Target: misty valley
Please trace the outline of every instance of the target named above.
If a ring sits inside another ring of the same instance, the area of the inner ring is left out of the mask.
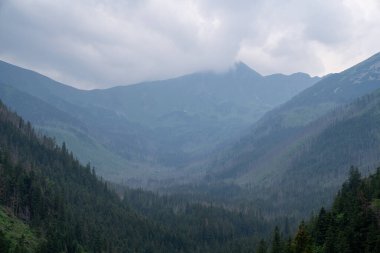
[[[0,61],[0,252],[254,252],[259,253],[380,252],[380,53],[344,71],[320,77],[311,77],[306,73],[261,75],[240,61],[224,72],[205,71],[169,79],[103,89],[81,90],[53,80],[36,72]]]

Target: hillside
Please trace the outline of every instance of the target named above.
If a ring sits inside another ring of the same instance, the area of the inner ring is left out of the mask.
[[[261,170],[270,157],[287,150],[288,146],[300,133],[305,132],[305,127],[337,108],[352,102],[356,99],[377,89],[380,88],[380,77],[379,72],[380,54],[376,54],[367,60],[349,69],[338,74],[333,74],[326,77],[311,87],[305,90],[281,106],[265,114],[252,128],[249,133],[241,137],[240,140],[224,152],[220,153],[220,161],[217,165],[218,174],[222,177],[236,176],[238,174],[244,175],[248,171],[256,173],[256,179],[261,180]]]
[[[124,206],[116,195],[107,190],[107,184],[98,180],[90,167],[81,166],[79,162],[73,158],[64,145],[60,148],[50,139],[45,137],[41,138],[37,137],[30,124],[25,122],[16,115],[9,112],[1,103],[0,108],[0,136],[1,154],[0,158],[1,178],[0,205],[7,207],[12,215],[26,222],[43,239],[38,248],[38,252],[80,252],[84,251],[97,252],[106,249],[117,252],[123,247],[143,251],[153,247],[153,245],[149,245],[142,239],[150,234],[152,242],[163,242],[168,234],[160,228]],[[169,243],[164,248],[168,249]],[[160,251],[156,244],[155,248]]]
[[[312,78],[305,74],[299,73],[288,76],[280,74],[264,77],[241,62],[225,73],[197,73],[168,80],[157,81],[102,90],[83,91],[54,81],[37,73],[8,64],[0,61],[0,79],[1,87],[0,98],[14,110],[31,122],[39,129],[45,133],[67,143],[68,147],[76,153],[83,162],[90,162],[98,168],[101,175],[107,178],[119,181],[126,178],[147,179],[159,179],[171,177],[180,177],[182,172],[178,173],[178,168],[205,157],[212,151],[238,134],[258,119],[267,111],[284,102],[300,91],[315,83],[320,78]]]
[[[330,211],[326,212],[322,209],[317,217],[310,224],[310,231],[311,239],[309,242],[312,248],[318,249],[323,252],[379,252],[380,248],[379,209],[380,170],[378,169],[376,173],[367,178],[362,179],[359,172],[352,168],[349,180],[343,185],[334,202],[333,207]]]
[[[12,252],[35,252],[38,248],[38,244],[43,243],[37,237],[36,233],[30,229],[30,227],[18,219],[1,207],[0,208],[0,252],[8,252],[8,248]]]
[[[318,214],[311,218],[309,222],[302,222],[299,226],[298,230],[293,238],[285,238],[276,228],[270,243],[263,242],[259,245],[270,245],[271,252],[279,253],[280,252],[298,253],[306,252],[317,253],[340,252],[365,253],[375,253],[380,251],[380,231],[379,224],[380,218],[379,214],[380,208],[379,204],[380,200],[380,168],[372,175],[363,179],[357,169],[351,168],[349,179],[344,183],[336,197],[332,208],[327,211],[322,207]],[[259,252],[267,252],[266,249]]]
[[[57,108],[42,100],[27,93],[20,91],[14,87],[3,84],[0,87],[0,96],[5,104],[17,111],[20,115],[24,115],[25,119],[33,123],[39,131],[55,138],[58,143],[66,142],[71,144],[70,147],[79,158],[82,161],[90,162],[99,166],[96,172],[102,175],[107,173],[108,178],[114,178],[116,173],[118,176],[120,168],[127,167],[134,167],[131,163],[108,150],[95,139],[89,135],[87,126],[79,119]]]
[[[377,90],[369,95],[364,96],[347,106],[336,110],[335,111],[306,128],[306,132],[303,136],[299,138],[297,145],[288,153],[288,163],[283,165],[287,168],[282,175],[274,180],[280,188],[285,189],[282,194],[288,196],[293,196],[291,202],[295,202],[301,195],[303,199],[311,199],[313,196],[313,203],[321,205],[325,205],[330,202],[332,193],[337,191],[341,182],[343,182],[347,169],[352,165],[357,166],[362,173],[366,175],[375,169],[380,160],[380,152],[378,147],[380,146],[380,123],[379,119],[380,107],[380,91]]]
[[[8,110],[4,105],[0,103],[0,244],[2,252],[13,252],[12,249],[19,245],[21,252],[172,252],[231,252],[235,247],[247,252],[254,248],[260,237],[267,237],[273,223],[282,220],[267,221],[255,210],[227,209],[205,201],[191,201],[180,196],[161,196],[139,190],[126,189],[122,199],[112,190],[113,186],[97,177],[92,167],[81,165],[68,150],[65,144],[60,147],[50,138],[37,135],[30,124]]]
[[[334,193],[343,181],[348,167],[355,164],[365,173],[374,169],[374,165],[380,160],[378,149],[380,128],[378,123],[379,101],[379,92],[375,91],[380,87],[379,65],[380,55],[378,54],[365,61],[341,73],[328,76],[310,88],[305,90],[283,105],[269,112],[253,126],[249,133],[241,137],[238,142],[218,154],[207,166],[211,168],[205,178],[205,182],[227,182],[234,183],[249,189],[251,198],[263,199],[273,205],[275,209],[290,212],[297,210],[298,214],[307,215],[312,209],[329,204]],[[338,87],[340,92],[334,92]]]

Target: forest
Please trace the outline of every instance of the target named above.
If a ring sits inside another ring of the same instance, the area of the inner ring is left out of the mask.
[[[83,166],[67,148],[65,144],[57,145],[53,139],[36,133],[31,124],[6,108],[5,104],[0,104],[0,215],[0,246],[1,252],[273,252],[292,252],[297,253],[316,252],[379,252],[380,244],[379,216],[380,212],[380,169],[373,175],[367,178],[361,178],[359,170],[352,168],[348,180],[342,187],[337,196],[331,209],[322,208],[319,214],[301,222],[296,232],[289,223],[289,218],[264,216],[254,204],[237,207],[232,205],[222,205],[217,199],[205,196],[201,198],[193,194],[192,198],[182,194],[163,195],[157,193],[131,189],[112,184],[97,176],[90,164]]]
[[[176,197],[164,196],[138,190],[125,189],[124,197],[116,193],[113,185],[96,176],[93,168],[89,164],[83,167],[63,143],[60,147],[50,138],[38,135],[31,125],[1,104],[0,109],[0,187],[1,221],[0,241],[2,252],[229,252],[233,251],[250,252],[262,237],[270,236],[270,228],[274,221],[267,221],[257,212],[246,210],[233,210],[201,201],[196,202]],[[13,225],[16,219],[18,226]]]
[[[380,0],[312,0],[308,1],[250,0],[226,1],[204,0],[90,0],[78,1],[56,0],[0,0],[0,253],[380,253],[380,10]]]
[[[380,168],[372,175],[367,178],[362,178],[357,168],[352,167],[350,170],[349,179],[345,182],[335,198],[332,208],[326,210],[323,206],[320,210],[318,214],[312,217],[306,222],[302,221],[294,235],[288,238],[282,235],[278,228],[275,228],[271,241],[261,241],[257,252],[288,253],[343,253],[341,252],[355,253],[380,252],[380,231],[379,226],[380,204]]]

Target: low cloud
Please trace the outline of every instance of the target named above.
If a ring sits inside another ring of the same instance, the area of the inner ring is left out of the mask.
[[[289,73],[301,71],[316,75],[321,75],[342,70],[380,50],[378,44],[380,40],[380,7],[377,0],[347,0],[295,1],[261,0],[253,1],[243,0],[227,1],[205,0],[127,0],[84,0],[80,1],[60,0],[6,0],[0,2],[0,59],[35,70],[63,82],[82,88],[101,88],[138,82],[148,80],[163,79],[198,71],[210,70],[223,71],[229,67],[236,61],[242,60],[263,75],[278,72]]]

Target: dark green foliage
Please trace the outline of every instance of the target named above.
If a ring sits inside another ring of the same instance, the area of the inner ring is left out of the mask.
[[[311,239],[308,233],[305,223],[302,220],[302,222],[300,225],[296,235],[294,239],[294,252],[297,253],[306,253],[311,252],[311,248],[310,245]]]
[[[0,232],[0,252],[4,253],[8,253],[10,247],[10,243],[6,238],[4,233],[1,229]]]
[[[284,249],[284,253],[294,253],[294,247],[293,249],[292,239],[290,238],[286,241],[284,241],[285,244]]]
[[[125,204],[150,219],[158,222],[172,231],[181,236],[182,240],[190,245],[194,244],[203,245],[217,252],[232,252],[236,251],[245,252],[249,252],[254,249],[260,237],[266,237],[270,232],[272,224],[265,219],[256,212],[248,209],[244,211],[234,208],[237,210],[228,210],[222,207],[209,202],[192,200],[190,203],[188,197],[179,195],[163,196],[140,190],[127,190],[124,195],[124,200]]]
[[[127,208],[119,200],[118,196],[107,189],[107,184],[98,180],[88,167],[81,166],[66,149],[65,144],[61,148],[56,146],[52,140],[47,138],[38,138],[35,134],[29,123],[25,123],[17,116],[8,112],[4,106],[0,105],[0,204],[7,207],[18,217],[32,226],[46,241],[41,247],[40,252],[79,252],[81,248],[91,252],[121,252],[127,249],[134,252],[155,251],[175,251],[183,246],[176,246],[170,241],[177,241],[176,236],[170,234],[163,229]],[[23,252],[22,243],[16,250]]]
[[[312,223],[311,229],[318,236],[313,240],[317,247],[325,248],[326,252],[350,252],[354,253],[367,252],[378,252],[376,246],[380,241],[380,234],[379,221],[376,215],[376,209],[372,206],[373,200],[377,198],[376,193],[379,189],[374,186],[380,184],[380,169],[372,176],[367,179],[362,179],[358,170],[351,167],[349,180],[345,183],[335,200],[332,210],[326,213],[321,211],[314,226]]]
[[[265,241],[263,240],[261,240],[258,245],[256,251],[256,253],[267,253],[268,247]]]
[[[26,224],[21,220],[11,214],[11,210],[8,208],[3,208],[0,204],[0,252],[9,252],[13,253],[15,250],[18,251],[22,250],[28,253],[31,252],[37,252],[38,246],[42,241],[38,237],[37,233],[31,229],[31,227]]]
[[[274,232],[272,240],[271,253],[283,253],[283,245],[281,236],[279,230],[279,229],[276,225]]]
[[[373,204],[378,197],[380,181],[380,169],[373,175],[366,179],[362,179],[358,170],[351,167],[349,180],[345,183],[335,199],[333,207],[330,212],[325,212],[321,211],[315,223],[310,225],[313,232],[318,237],[314,238],[314,245],[320,248],[324,248],[326,252],[350,252],[354,253],[369,252],[379,252],[380,236],[379,218],[378,211]]]
[[[332,209],[329,212],[322,208],[317,216],[311,219],[309,223],[302,222],[299,227],[294,239],[286,242],[282,242],[285,246],[285,253],[378,253],[380,248],[380,208],[379,204],[380,192],[380,167],[375,174],[363,180],[357,168],[351,168],[348,181],[343,184],[342,188],[336,196]],[[277,233],[275,229],[275,237]]]

